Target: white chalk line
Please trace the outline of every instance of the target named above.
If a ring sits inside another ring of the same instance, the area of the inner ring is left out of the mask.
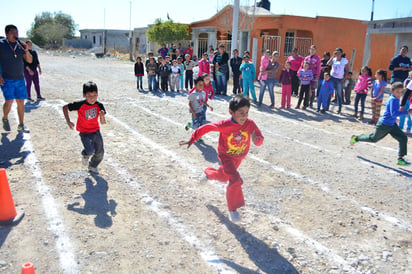
[[[105,153],[106,160],[126,182],[127,180],[129,185],[133,190],[136,196],[144,201],[146,206],[161,218],[167,221],[167,222],[181,237],[184,240],[192,247],[199,251],[201,258],[208,264],[220,273],[232,273],[230,268],[218,257],[212,247],[204,243],[191,231],[178,220],[173,217],[168,211],[162,209],[162,204],[158,202],[147,194],[145,193],[141,193],[141,184],[135,181],[129,181],[129,179],[134,177],[126,170],[107,153]],[[166,154],[168,156],[180,163],[185,168],[189,168],[194,174],[193,165],[186,162],[174,153],[161,146],[142,135],[123,122],[113,116],[108,114],[106,117],[114,121],[139,138],[139,140]],[[61,118],[64,118],[62,111],[60,111],[59,106],[63,106],[65,102],[61,100],[61,104],[56,105],[44,102],[43,105],[51,108],[60,113]]]
[[[119,124],[141,140],[149,144],[153,144],[153,148],[165,154],[170,157],[176,153],[170,151],[158,144],[147,138],[142,135],[125,123],[116,118],[112,115],[107,115],[106,117],[115,121],[116,122],[120,122]],[[324,247],[323,249],[317,250],[323,252],[327,249],[327,253],[329,257],[334,261],[340,264],[345,260],[338,255],[337,255],[335,251],[328,249],[321,244],[315,240],[307,236],[305,236],[303,232],[299,232],[300,237],[295,238],[299,240],[303,238],[306,240],[303,242],[307,242],[311,243],[310,247],[314,247],[315,248],[320,247]],[[285,224],[283,225],[288,228],[286,231],[294,237],[296,233],[290,233],[290,231],[299,231],[289,225]],[[182,167],[186,168],[189,163],[179,158],[178,159],[174,158]],[[195,174],[193,163],[189,165],[192,167],[188,170]],[[170,119],[165,117],[158,114],[159,118],[163,119],[163,118],[170,122]],[[52,105],[54,109],[58,111],[58,107],[56,105]],[[65,105],[64,101],[61,100],[61,105]],[[125,176],[128,180],[131,176]],[[139,185],[136,185],[136,189],[140,187]],[[178,124],[180,123],[174,122],[172,124]],[[349,265],[347,262],[343,265]],[[148,108],[147,111],[152,112]],[[335,258],[340,258],[336,261]],[[205,254],[210,254],[210,250],[209,252]],[[179,125],[182,126],[182,124]]]
[[[254,160],[270,167],[274,170],[278,172],[283,173],[287,175],[295,178],[301,181],[308,183],[312,185],[317,186],[323,191],[327,193],[332,197],[352,202],[359,208],[364,207],[359,202],[352,198],[346,196],[342,194],[337,190],[331,190],[327,184],[316,181],[308,177],[295,172],[289,170],[283,167],[275,165],[266,160],[260,158],[255,155],[251,152],[248,153],[249,157]],[[407,222],[400,220],[385,213],[381,213],[388,217],[383,219],[399,228],[409,231],[412,231],[412,226]],[[154,116],[169,122],[182,128],[184,125],[161,115],[150,110],[135,103],[131,103],[136,107],[137,107]],[[212,139],[210,140],[216,141],[216,139],[212,137],[206,135],[205,138]]]
[[[28,166],[34,177],[37,189],[40,195],[43,209],[47,218],[49,230],[52,232],[55,237],[55,245],[59,258],[60,266],[63,273],[80,273],[71,240],[70,241],[69,231],[65,226],[63,220],[60,215],[58,210],[58,206],[53,196],[52,191],[43,180],[41,167],[37,158],[34,152],[34,148],[29,133],[23,133],[24,144],[23,149],[30,152],[29,153],[26,158],[25,164]],[[16,118],[17,115],[17,111],[14,109],[13,113]]]

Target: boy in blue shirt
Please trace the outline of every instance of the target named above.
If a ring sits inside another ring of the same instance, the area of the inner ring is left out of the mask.
[[[392,94],[386,103],[385,111],[382,117],[376,125],[375,132],[370,134],[352,135],[350,142],[351,145],[353,145],[357,142],[371,142],[375,143],[382,139],[389,134],[395,139],[399,142],[399,147],[397,165],[409,165],[410,163],[406,161],[403,157],[407,154],[407,143],[408,139],[405,133],[400,129],[396,123],[396,118],[401,115],[407,114],[408,110],[400,111],[400,99],[403,93],[403,84],[400,82],[396,82],[392,84],[391,91]],[[412,113],[412,110],[409,110],[409,113]]]
[[[328,107],[329,98],[331,97],[334,92],[334,85],[330,80],[330,75],[327,71],[324,74],[324,79],[319,81],[321,81],[319,95],[317,101],[317,112],[326,113],[326,111]],[[321,106],[322,104],[322,110],[320,110]]]
[[[248,61],[250,60],[248,55],[244,55],[244,62],[241,64],[240,69],[241,73],[242,71],[243,87],[243,96],[248,98],[249,94],[249,88],[254,102],[257,102],[257,98],[255,92],[254,82],[256,75],[256,71],[255,67],[253,63]]]

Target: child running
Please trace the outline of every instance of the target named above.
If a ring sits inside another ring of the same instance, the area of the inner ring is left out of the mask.
[[[195,80],[195,91],[189,94],[188,96],[190,112],[192,113],[192,123],[188,123],[185,127],[186,131],[190,128],[196,129],[201,126],[205,124],[205,120],[204,105],[209,108],[213,111],[212,107],[208,105],[205,91],[203,91],[204,85],[204,81],[202,75]]]
[[[229,212],[229,217],[232,222],[237,222],[241,220],[240,216],[237,209],[245,205],[242,189],[243,180],[237,170],[242,161],[248,153],[251,139],[256,146],[262,145],[264,138],[253,120],[247,118],[250,107],[250,103],[248,99],[236,94],[229,102],[229,111],[232,117],[229,119],[207,124],[194,131],[189,141],[181,141],[180,146],[185,145],[189,148],[194,142],[207,133],[213,131],[219,131],[218,155],[221,165],[219,169],[215,169],[210,167],[205,170],[207,180],[215,180],[223,182],[229,181],[226,192],[226,196]]]
[[[371,98],[372,110],[372,119],[367,123],[371,124],[375,124],[379,121],[380,117],[381,107],[383,101],[384,95],[384,90],[387,84],[387,72],[381,69],[380,69],[376,71],[375,77],[376,79],[373,84],[372,99]]]
[[[75,125],[71,121],[69,115],[69,111],[77,110],[78,114],[78,117],[76,125],[76,129],[80,132],[79,134],[84,147],[81,153],[82,155],[82,165],[88,165],[89,172],[96,174],[99,174],[97,167],[103,159],[104,153],[103,140],[100,132],[100,128],[98,120],[100,114],[100,123],[105,125],[105,114],[106,112],[103,104],[97,101],[98,93],[97,85],[92,81],[83,84],[83,96],[85,100],[80,101],[67,104],[63,107],[63,112],[67,123],[70,129],[73,129]],[[92,155],[92,158],[89,160]]]
[[[389,134],[395,139],[399,142],[398,158],[397,163],[399,165],[409,165],[410,163],[405,160],[404,157],[407,153],[407,145],[408,139],[405,133],[400,129],[396,123],[396,118],[401,115],[409,113],[407,110],[400,111],[400,99],[403,93],[403,84],[400,82],[396,82],[392,84],[391,91],[391,95],[387,102],[384,114],[377,124],[375,130],[375,132],[370,134],[352,135],[350,142],[351,145],[353,145],[357,142],[371,142],[375,143],[382,139]],[[412,112],[412,110],[409,110],[410,115]]]
[[[354,90],[355,88],[356,95],[354,105],[355,113],[354,111],[353,117],[357,118],[358,116],[358,106],[360,100],[361,102],[361,109],[359,117],[359,120],[362,121],[364,116],[365,103],[368,91],[371,89],[372,85],[372,81],[371,76],[372,76],[372,72],[370,68],[366,66],[364,66],[361,70],[361,75],[359,75],[358,80],[356,84]]]
[[[285,61],[285,66],[281,73],[279,81],[281,83],[282,87],[281,108],[286,108],[284,107],[290,108],[291,106],[291,91],[292,93],[291,83],[293,75],[293,71],[290,69],[291,65],[291,61]]]
[[[211,78],[209,74],[207,73],[205,73],[202,75],[204,84],[203,85],[203,90],[205,93],[205,101],[206,103],[209,99],[212,100],[214,96],[214,91],[213,86],[211,82]],[[206,121],[206,115],[207,107],[204,103],[203,105],[203,116],[204,114],[203,120]],[[196,90],[196,87],[189,92],[189,95]]]
[[[328,108],[329,100],[333,94],[334,92],[334,86],[332,82],[330,80],[330,76],[329,72],[325,72],[324,75],[323,80],[318,80],[321,81],[321,82],[318,99],[317,100],[317,112],[321,112],[321,113],[325,114]],[[321,107],[322,105],[322,109],[321,111]]]

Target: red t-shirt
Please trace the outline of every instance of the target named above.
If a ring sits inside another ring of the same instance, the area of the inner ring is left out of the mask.
[[[254,144],[258,146],[262,145],[264,138],[259,129],[253,120],[249,119],[242,125],[235,123],[232,119],[228,119],[217,122],[204,125],[195,130],[192,135],[190,141],[192,143],[199,139],[202,136],[209,132],[214,131],[220,132],[219,137],[218,154],[224,156],[228,156],[233,158],[242,159],[246,156],[249,151],[251,138],[252,133],[255,132],[257,139]]]
[[[98,118],[100,111],[102,110],[106,113],[104,106],[100,102],[96,102],[96,103],[92,105],[88,104],[86,100],[76,102],[70,103],[69,102],[68,107],[69,111],[77,110],[78,114],[78,118],[77,120],[76,127],[77,131],[84,133],[88,133],[95,132],[100,129]]]

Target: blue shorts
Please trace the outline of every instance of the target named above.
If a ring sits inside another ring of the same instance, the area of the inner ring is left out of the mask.
[[[4,84],[5,85],[1,86],[3,93],[4,97],[6,101],[16,99],[26,99],[27,97],[27,92],[25,83],[25,79],[17,80],[4,79]]]

